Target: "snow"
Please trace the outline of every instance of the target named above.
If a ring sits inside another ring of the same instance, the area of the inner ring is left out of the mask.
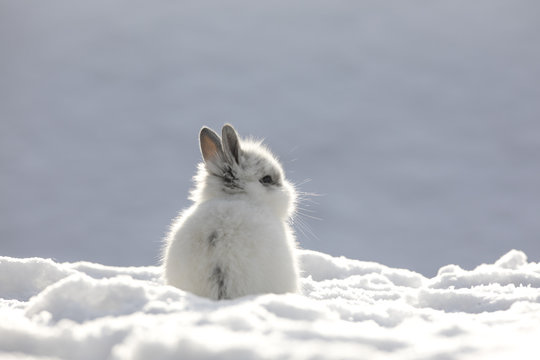
[[[112,267],[89,262],[61,263],[49,259],[0,257],[0,358],[7,359],[274,359],[504,359],[512,358],[533,359],[537,354],[537,340],[540,334],[540,263],[528,262],[525,253],[513,249],[493,264],[483,264],[468,272],[453,264],[442,267],[436,276],[429,278],[410,270],[389,267],[381,264],[338,257],[310,250],[301,250],[299,254],[303,270],[301,294],[266,294],[222,301],[211,301],[162,284],[160,267]]]

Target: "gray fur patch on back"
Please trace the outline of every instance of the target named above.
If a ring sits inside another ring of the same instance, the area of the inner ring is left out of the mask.
[[[226,299],[228,298],[227,293],[227,291],[225,283],[226,274],[225,273],[220,266],[216,266],[213,271],[213,272],[211,276],[211,281],[215,283],[216,283],[218,291],[217,298],[219,300]]]
[[[208,242],[211,247],[214,247],[218,238],[218,235],[216,231],[213,231],[208,238]]]

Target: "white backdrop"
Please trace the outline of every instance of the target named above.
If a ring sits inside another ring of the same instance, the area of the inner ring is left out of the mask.
[[[524,250],[532,261],[540,261],[540,60],[538,2],[493,0],[438,2],[407,1],[209,1],[40,1],[1,1],[0,7],[0,255],[52,257],[60,261],[88,260],[107,264],[126,265],[157,264],[161,240],[176,212],[190,204],[186,198],[199,155],[196,133],[203,124],[217,128],[230,121],[241,134],[263,137],[282,160],[290,178],[298,183],[313,179],[300,187],[305,191],[319,193],[315,203],[305,203],[320,220],[305,219],[315,235],[297,233],[302,247],[415,270],[430,276],[442,265],[453,263],[466,267],[493,261],[512,248]]]

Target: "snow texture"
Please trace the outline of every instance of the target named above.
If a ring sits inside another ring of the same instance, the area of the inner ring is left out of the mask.
[[[540,264],[528,261],[524,252],[512,250],[493,264],[483,264],[468,272],[455,265],[444,266],[430,279],[410,270],[393,268],[372,262],[364,262],[302,249],[299,254],[303,269],[302,294],[268,294],[221,301],[205,299],[163,284],[159,267],[112,267],[88,262],[58,263],[48,259],[0,257],[0,358],[9,359],[259,359],[536,359],[540,326]]]

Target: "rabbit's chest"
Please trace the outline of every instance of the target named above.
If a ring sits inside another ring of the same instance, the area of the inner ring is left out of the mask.
[[[217,252],[221,253],[228,252],[238,252],[242,253],[251,252],[265,251],[265,248],[282,240],[285,236],[283,226],[279,220],[274,218],[264,211],[255,207],[250,207],[243,204],[234,204],[235,206],[225,204],[229,206],[214,207],[206,214],[202,214],[205,220],[205,226],[200,228],[201,232],[198,237],[198,241],[202,248],[212,253]]]

